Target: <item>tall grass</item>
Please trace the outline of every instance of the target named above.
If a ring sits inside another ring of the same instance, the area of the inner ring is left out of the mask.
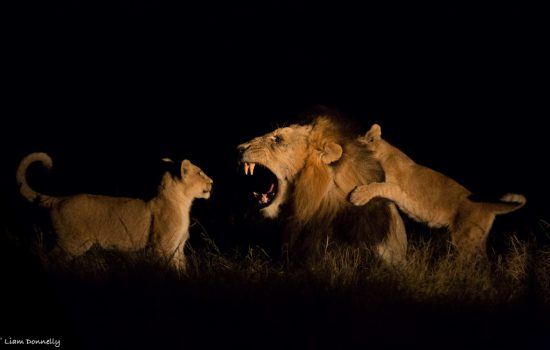
[[[176,283],[206,283],[226,287],[230,285],[234,288],[268,288],[272,286],[312,292],[321,290],[330,293],[361,293],[366,289],[371,295],[379,293],[381,298],[395,298],[421,302],[463,303],[484,304],[510,302],[534,295],[545,303],[550,303],[550,249],[530,251],[527,243],[511,238],[506,252],[493,256],[490,262],[464,263],[451,254],[440,254],[438,245],[429,240],[410,243],[406,262],[396,266],[390,266],[378,259],[368,247],[340,247],[332,246],[316,261],[306,267],[297,267],[285,260],[276,262],[260,247],[250,247],[245,251],[233,250],[224,252],[205,234],[201,249],[186,247],[187,268],[185,272],[172,270],[166,262],[145,251],[134,253],[107,252],[99,249],[93,249],[82,257],[69,261],[59,261],[38,249],[37,253],[51,275],[62,278],[68,277],[98,280],[117,278],[159,278],[168,279]]]
[[[52,333],[70,335],[75,348],[111,349],[132,348],[259,348],[271,349],[290,348],[401,348],[411,345],[427,348],[469,349],[474,343],[478,347],[520,346],[533,347],[550,341],[545,335],[550,319],[545,312],[550,310],[550,250],[510,238],[507,251],[491,255],[490,263],[463,263],[441,248],[441,243],[430,240],[411,240],[406,262],[398,266],[390,266],[380,261],[368,247],[345,247],[328,244],[323,254],[312,265],[300,266],[283,259],[274,260],[259,246],[242,250],[221,249],[205,234],[202,241],[186,248],[188,264],[186,272],[176,271],[147,251],[132,253],[111,252],[94,248],[82,257],[72,260],[59,260],[37,245],[34,254],[42,263],[44,275],[30,285],[37,290],[28,290],[12,283],[13,296],[41,297],[33,305],[43,305],[42,320],[51,320],[52,315],[58,315],[57,323],[49,321]],[[14,304],[13,316],[28,301]],[[42,330],[46,321],[36,321],[36,332]],[[32,315],[34,306],[26,311]],[[24,243],[16,243],[22,250]],[[28,324],[23,316],[21,324]]]

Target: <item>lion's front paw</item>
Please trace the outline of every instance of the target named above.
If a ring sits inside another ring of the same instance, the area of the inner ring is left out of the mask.
[[[350,197],[350,202],[356,206],[360,206],[364,205],[369,202],[372,198],[369,193],[368,187],[365,185],[361,185],[356,188],[351,192]]]

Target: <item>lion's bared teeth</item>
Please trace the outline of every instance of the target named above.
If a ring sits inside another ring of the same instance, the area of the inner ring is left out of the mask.
[[[271,176],[269,179],[269,171],[265,171],[263,166],[259,166],[260,170],[258,170],[256,175],[253,173],[255,172],[257,163],[241,161],[245,175],[250,175],[255,177],[248,180],[249,191],[248,195],[253,197],[255,202],[261,206],[259,207],[264,207],[270,205],[274,200],[278,192],[278,186],[273,174],[271,172]]]

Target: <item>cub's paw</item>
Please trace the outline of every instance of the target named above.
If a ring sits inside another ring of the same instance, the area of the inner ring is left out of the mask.
[[[351,192],[349,201],[356,206],[360,206],[364,205],[370,201],[373,198],[370,193],[369,189],[367,185],[362,185],[357,187]]]

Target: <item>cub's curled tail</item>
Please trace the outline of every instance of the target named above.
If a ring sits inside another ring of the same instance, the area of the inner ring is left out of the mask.
[[[483,207],[497,215],[510,213],[522,207],[526,204],[526,199],[523,195],[517,194],[511,194],[509,193],[500,198],[500,202],[496,203],[483,203]]]
[[[16,175],[16,179],[22,196],[31,202],[39,204],[40,206],[50,208],[57,200],[57,198],[42,194],[32,189],[27,183],[26,176],[27,169],[33,162],[41,162],[43,166],[49,170],[52,168],[52,159],[45,153],[32,153],[23,158],[19,165]]]

